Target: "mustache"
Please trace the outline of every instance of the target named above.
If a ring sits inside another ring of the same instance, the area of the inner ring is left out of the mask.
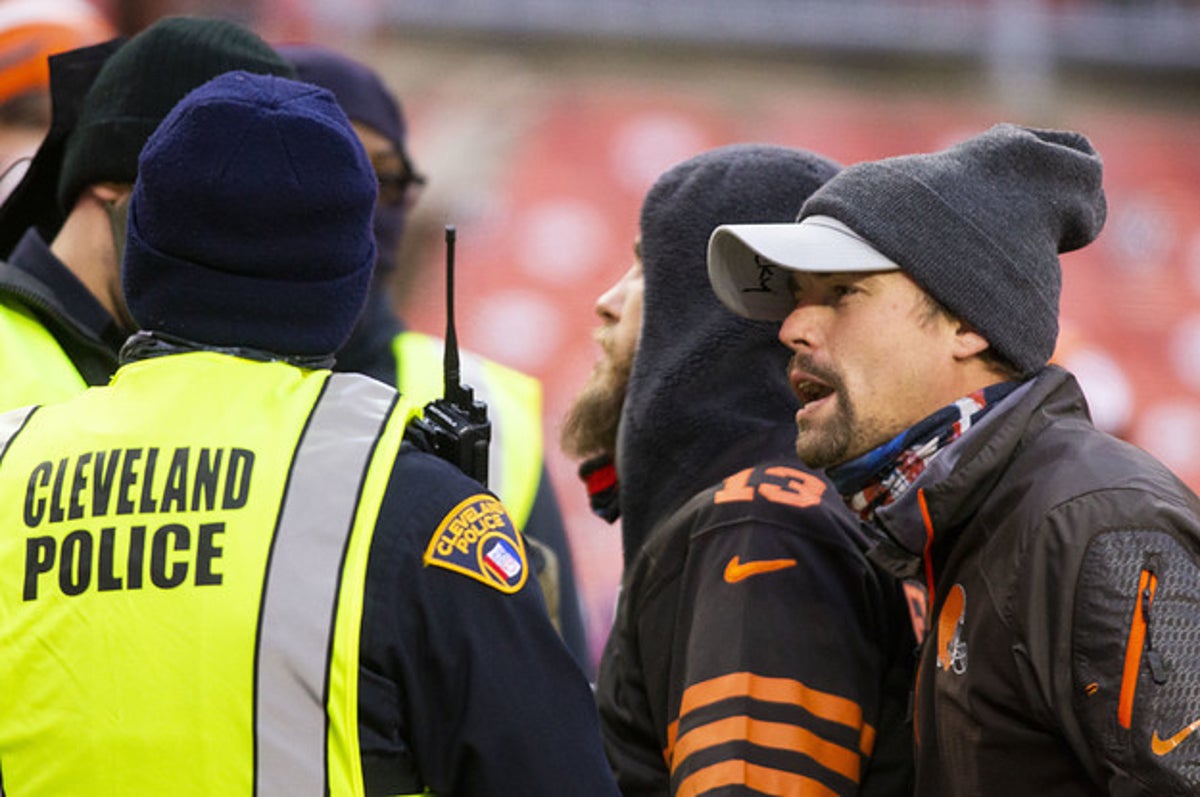
[[[606,362],[610,363],[617,358],[616,345],[617,345],[615,340],[616,334],[615,326],[606,324],[598,327],[593,330],[591,337],[601,350],[603,356],[599,362],[596,363],[597,367],[604,367]]]
[[[798,352],[793,354],[788,367],[789,371],[794,370],[799,370],[817,379],[837,392],[841,392],[843,384],[839,373],[827,366],[817,363],[811,356]]]

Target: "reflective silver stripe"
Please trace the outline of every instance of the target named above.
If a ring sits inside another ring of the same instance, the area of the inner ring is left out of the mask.
[[[343,554],[351,531],[367,463],[397,394],[374,380],[347,374],[332,375],[313,411],[295,457],[273,545],[263,602],[256,681],[256,794],[324,797],[326,784],[326,705],[329,661]]]
[[[35,405],[5,413],[0,415],[0,461],[7,449],[11,441],[37,407]]]

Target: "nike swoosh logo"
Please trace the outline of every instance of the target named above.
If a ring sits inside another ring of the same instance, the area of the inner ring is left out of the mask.
[[[779,559],[754,561],[742,563],[738,556],[734,556],[728,563],[724,571],[724,580],[728,583],[736,583],[752,576],[785,569],[795,566],[798,562],[794,559]]]
[[[1163,756],[1172,751],[1195,731],[1200,728],[1200,718],[1193,722],[1172,736],[1165,740],[1161,739],[1156,731],[1152,734],[1151,745],[1153,753],[1158,756]]]

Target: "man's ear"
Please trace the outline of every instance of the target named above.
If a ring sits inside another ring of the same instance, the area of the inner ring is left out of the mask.
[[[955,338],[952,348],[952,352],[956,359],[963,360],[976,356],[988,349],[990,345],[984,337],[963,321],[959,320],[955,332]]]
[[[128,196],[132,191],[132,185],[125,183],[103,182],[88,186],[86,190],[92,193],[103,202],[110,203],[118,202]]]

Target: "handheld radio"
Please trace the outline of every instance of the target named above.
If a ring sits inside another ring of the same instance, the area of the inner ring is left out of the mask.
[[[460,383],[458,347],[456,337],[454,315],[454,251],[456,236],[455,228],[449,224],[445,229],[446,255],[446,328],[444,358],[444,396],[425,405],[422,417],[413,421],[427,436],[438,456],[454,464],[469,476],[486,486],[488,478],[488,453],[491,437],[491,427],[485,403],[475,399],[471,387]]]

